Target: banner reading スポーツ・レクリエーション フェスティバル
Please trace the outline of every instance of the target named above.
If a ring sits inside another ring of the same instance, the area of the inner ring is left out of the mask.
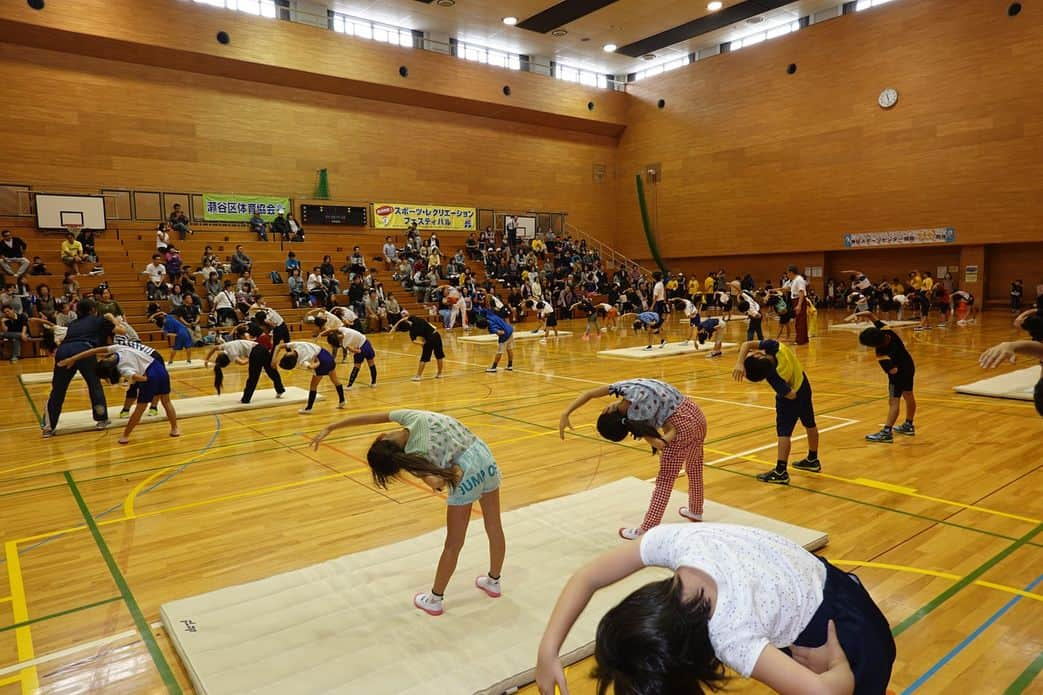
[[[421,204],[406,204],[374,203],[374,224],[377,228],[396,229],[403,229],[415,222],[419,229],[434,229],[472,231],[476,229],[476,208]]]
[[[267,222],[273,221],[280,210],[285,213],[290,211],[289,199],[267,196],[203,193],[204,219],[208,221],[221,221],[244,222],[249,220],[256,212]]]

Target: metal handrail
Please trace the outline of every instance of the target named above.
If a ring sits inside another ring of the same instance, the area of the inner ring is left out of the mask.
[[[589,247],[592,244],[597,247],[602,260],[610,259],[612,264],[623,269],[634,268],[644,276],[651,277],[653,271],[649,269],[625,255],[617,251],[599,239],[585,232],[574,225],[565,221],[564,228],[567,233],[580,237],[587,241]]]

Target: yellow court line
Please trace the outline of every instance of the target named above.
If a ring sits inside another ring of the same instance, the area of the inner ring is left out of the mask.
[[[924,569],[903,565],[865,561],[834,560],[830,559],[830,563],[837,566],[862,567],[882,569],[911,573],[957,581],[963,580],[963,576],[946,572]],[[1023,590],[1009,586],[981,580],[975,580],[973,584],[984,587],[1038,601],[1043,602],[1043,595]]]
[[[13,597],[11,596],[8,596],[4,597],[0,597],[0,604],[12,601]]]
[[[812,476],[820,477],[860,486],[884,490],[918,499],[922,499],[964,509],[1012,519],[1032,524],[1041,524],[1043,520],[1019,515],[938,497],[918,493],[915,489],[894,484],[863,478],[850,478],[822,472],[808,474]],[[776,464],[748,455],[738,455],[706,446],[706,451],[773,467]]]
[[[16,541],[7,541],[5,545],[5,556],[8,568],[9,584],[11,593],[12,613],[13,623],[23,623],[29,620],[27,605],[18,551],[18,545]],[[19,662],[26,662],[35,658],[30,626],[24,625],[15,629],[17,655]],[[19,674],[22,686],[23,695],[35,693],[39,687],[39,681],[36,667],[34,666],[22,670]]]
[[[23,677],[24,671],[20,671],[13,676],[6,678],[0,680],[0,687],[23,681]],[[23,691],[24,693],[24,686]]]

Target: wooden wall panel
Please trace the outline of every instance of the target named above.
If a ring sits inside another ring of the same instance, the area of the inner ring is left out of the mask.
[[[664,254],[695,248],[710,255],[744,249],[801,250],[841,248],[842,233],[954,226],[959,244],[1043,239],[1043,224],[1035,200],[1043,200],[1043,24],[1026,12],[1008,18],[1008,0],[919,0],[900,2],[836,19],[733,53],[722,55],[634,84],[617,160],[618,246],[623,253],[644,254],[633,176],[651,162],[662,162],[662,182],[656,186],[657,231],[671,235]],[[900,90],[898,105],[886,112],[877,105],[877,95],[887,86]],[[785,71],[791,62],[799,67],[793,76]]]
[[[1008,300],[1010,284],[1014,279],[1021,279],[1025,286],[1023,301],[1026,307],[1035,299],[1037,285],[1043,284],[1043,241],[1042,243],[991,245],[986,250],[986,298],[990,300]]]
[[[256,83],[0,44],[0,96],[9,115],[0,121],[0,155],[8,179],[56,188],[106,187],[164,191],[278,193],[301,199],[313,195],[317,168],[328,168],[332,194],[339,199],[366,201],[381,199],[425,201],[502,209],[568,210],[572,224],[612,235],[614,187],[592,183],[590,173],[593,163],[613,160],[614,138],[297,89],[272,91]]]
[[[273,92],[272,85],[303,88],[545,125],[616,136],[623,130],[625,94],[583,86],[529,73],[487,67],[449,56],[350,37],[298,23],[272,20],[193,3],[168,0],[78,0],[71,2],[49,2],[43,11],[33,11],[23,2],[0,3],[0,34],[8,41],[37,47],[268,83],[258,91]],[[218,31],[228,32],[231,42],[224,46],[215,39]],[[408,78],[399,76],[399,66],[408,67]],[[511,85],[511,96],[502,94],[503,85]],[[596,103],[593,112],[586,107],[589,101]]]

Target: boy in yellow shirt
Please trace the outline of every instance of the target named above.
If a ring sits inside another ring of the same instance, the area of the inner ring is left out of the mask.
[[[792,434],[798,419],[807,431],[808,451],[807,457],[793,464],[794,468],[815,473],[822,471],[818,456],[819,433],[816,425],[810,384],[800,362],[789,347],[774,340],[758,341],[748,341],[742,344],[733,374],[736,381],[741,382],[744,377],[753,382],[767,381],[776,393],[776,426],[778,439],[777,468],[757,476],[760,482],[787,485],[790,479],[787,469]]]
[[[65,234],[66,239],[61,244],[61,260],[72,269],[75,274],[79,275],[80,271],[79,264],[85,260],[83,256],[83,247],[81,242],[77,241],[71,230]]]
[[[711,271],[704,280],[703,289],[703,299],[702,308],[705,309],[709,307],[713,300],[715,287],[715,279],[713,274]]]

